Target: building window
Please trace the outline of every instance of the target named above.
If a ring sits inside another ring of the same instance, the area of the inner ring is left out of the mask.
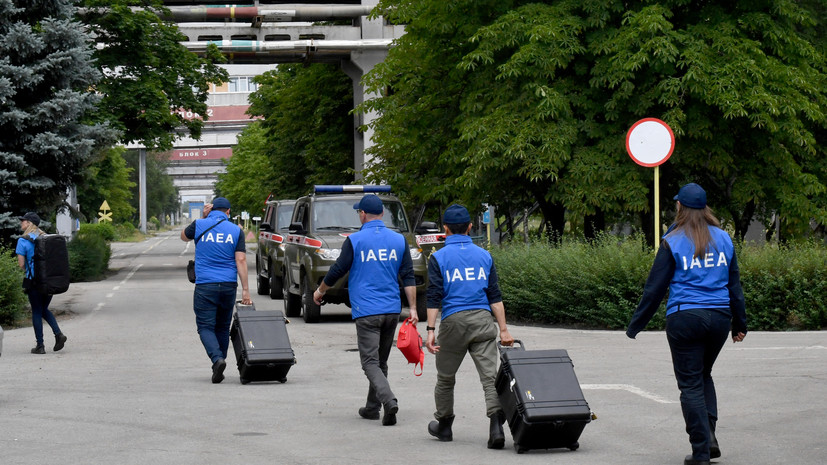
[[[234,77],[230,77],[228,84],[228,92],[253,92],[257,90],[257,85],[253,81],[253,76],[236,76]]]

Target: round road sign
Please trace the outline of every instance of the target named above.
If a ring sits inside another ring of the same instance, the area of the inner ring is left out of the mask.
[[[674,135],[670,127],[664,121],[654,118],[645,118],[638,121],[629,129],[626,139],[626,147],[630,156],[637,164],[647,167],[653,167],[658,166],[668,160],[674,150],[675,140]]]

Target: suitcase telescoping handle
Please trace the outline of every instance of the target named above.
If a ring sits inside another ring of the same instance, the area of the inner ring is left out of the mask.
[[[522,341],[516,338],[511,346],[503,346],[498,340],[497,345],[500,351],[517,349],[515,350],[525,350],[525,348]],[[519,344],[519,347],[516,345]]]

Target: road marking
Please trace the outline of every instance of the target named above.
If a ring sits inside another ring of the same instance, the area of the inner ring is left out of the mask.
[[[730,349],[728,350],[738,350],[742,351],[755,350],[816,350],[820,349],[822,350],[827,349],[827,346],[816,345],[812,346],[790,346],[782,347],[784,346],[772,347],[741,347]]]
[[[635,386],[626,384],[585,384],[580,387],[585,390],[623,390],[640,396],[653,401],[664,404],[673,404],[678,403],[678,401],[670,400],[645,391]]]
[[[120,285],[124,285],[137,271],[139,269],[142,267],[142,264],[137,264],[130,272],[119,284]]]
[[[191,241],[187,241],[185,247],[181,253],[180,252],[179,257],[182,256],[187,253],[191,243],[193,242]]]

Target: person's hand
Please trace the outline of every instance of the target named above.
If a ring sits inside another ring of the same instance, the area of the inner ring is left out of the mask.
[[[440,346],[435,345],[435,335],[434,331],[428,331],[426,343],[426,347],[430,353],[435,354],[439,351]]]
[[[313,296],[313,300],[316,305],[322,305],[323,294],[320,292],[318,288],[314,291]]]
[[[211,211],[213,207],[213,204],[209,203],[208,203],[204,205],[204,207],[202,217],[205,218],[206,218]]]
[[[415,305],[413,305],[410,310],[409,315],[411,322],[414,326],[419,322],[418,314],[416,310]]]
[[[500,339],[501,345],[506,346],[512,346],[514,341],[513,337],[511,336],[509,331],[506,329],[502,329],[500,332]]]
[[[740,332],[736,335],[732,336],[733,343],[742,342],[747,334]]]
[[[244,305],[252,305],[252,302],[249,290],[242,290],[242,296],[241,303]]]

